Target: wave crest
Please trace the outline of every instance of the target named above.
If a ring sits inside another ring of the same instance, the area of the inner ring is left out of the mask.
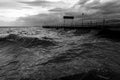
[[[10,42],[18,44],[25,47],[35,47],[40,45],[44,47],[52,46],[56,45],[54,40],[47,38],[42,38],[40,39],[36,37],[31,37],[21,36],[14,34],[10,34],[4,37],[1,37],[0,39],[0,43],[1,42],[5,43],[8,42],[12,43]]]

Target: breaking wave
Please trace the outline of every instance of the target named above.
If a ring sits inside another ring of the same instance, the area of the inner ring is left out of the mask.
[[[0,38],[0,42],[5,43],[12,43],[25,47],[32,47],[43,46],[44,47],[51,46],[55,45],[55,41],[52,40],[52,39],[45,37],[44,37],[40,39],[36,37],[29,37],[21,36],[14,34],[10,34],[4,37]]]

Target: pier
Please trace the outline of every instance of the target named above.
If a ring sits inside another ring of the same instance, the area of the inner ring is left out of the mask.
[[[104,24],[96,24],[98,25],[94,24],[90,25],[86,24],[82,25],[74,25],[70,26],[58,25],[46,25],[41,27],[45,28],[49,28],[62,29],[62,28],[65,29],[95,29],[99,30],[103,29],[106,30],[104,29],[111,30],[119,30],[120,32],[120,26],[119,28],[120,23],[118,24],[119,23],[115,24],[111,24],[107,23],[109,24],[105,23],[107,24],[102,25]]]
[[[63,23],[57,24],[45,24],[41,27],[45,28],[49,28],[62,29],[60,28],[67,29],[93,29],[102,30],[100,29],[105,30],[120,30],[119,24],[120,26],[120,20],[115,18],[114,20],[112,17],[112,19],[101,17],[102,18],[92,19],[91,18],[88,20],[86,20],[87,17],[86,16],[83,12],[81,15],[82,16],[80,20],[76,23],[75,19],[77,19],[73,16],[63,16]]]

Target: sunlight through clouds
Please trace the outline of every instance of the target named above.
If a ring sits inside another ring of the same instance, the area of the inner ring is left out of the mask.
[[[81,16],[81,13],[85,13],[89,16],[90,15],[98,15],[99,17],[99,14],[104,15],[111,15],[120,14],[120,0],[0,0],[0,21],[9,22],[13,22],[18,21],[19,23],[19,20],[26,22],[25,20],[27,20],[28,25],[29,23],[29,19],[30,17],[34,18],[30,21],[31,23],[32,21],[36,23],[36,22],[40,22],[40,21],[44,22],[43,20],[49,21],[50,19],[51,18],[52,18],[53,21],[63,16],[64,15],[70,15],[77,16]],[[42,15],[46,15],[49,16],[53,15],[56,17],[48,17]],[[57,16],[60,15],[59,17]],[[42,16],[42,21],[41,19]],[[23,20],[20,19],[25,19]]]
[[[7,23],[8,21],[15,21],[17,19],[21,17],[27,17],[27,16],[36,15],[41,13],[48,13],[47,9],[44,9],[44,8],[40,8],[41,7],[37,8],[38,7],[30,8],[30,9],[21,9],[21,10],[15,10],[15,9],[6,9],[6,10],[0,10],[0,16],[3,17],[2,20],[6,21]],[[0,19],[1,20],[1,18]],[[4,18],[4,19],[3,19]]]
[[[21,2],[25,2],[23,1],[28,2],[33,2],[38,0],[13,0],[15,1],[11,0],[4,0],[0,1],[1,4],[4,4],[0,6],[0,8],[2,8],[0,11],[0,17],[3,17],[1,18],[0,19],[0,20],[7,21],[5,22],[14,21],[21,17],[25,17],[33,15],[41,14],[42,12],[42,14],[45,13],[49,13],[49,8],[48,7],[44,8],[40,6],[35,6],[37,7],[33,6],[30,6],[26,4],[20,3]],[[69,0],[47,0],[46,1],[60,3],[58,5],[56,4],[55,6],[55,4],[50,7],[50,10],[52,8],[59,7],[64,8],[62,7],[66,8],[69,8],[75,4],[75,3],[79,1],[77,0],[71,0],[73,1]],[[58,2],[62,2],[65,4],[63,4]],[[41,0],[39,0],[41,1],[43,1]],[[44,1],[46,0],[43,0]]]

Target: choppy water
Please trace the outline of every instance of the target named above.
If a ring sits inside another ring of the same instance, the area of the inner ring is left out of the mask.
[[[114,79],[116,75],[114,74],[109,74],[112,73],[120,73],[120,44],[119,42],[111,41],[107,39],[103,38],[99,38],[94,35],[97,34],[97,31],[73,30],[65,30],[61,29],[57,30],[53,29],[40,29],[36,28],[28,29],[17,29],[13,28],[15,29],[3,29],[1,30],[0,47],[0,80],[50,80],[59,79],[68,80],[67,76],[69,77],[74,76],[80,76],[81,73],[87,73],[94,70],[95,71],[101,73],[96,73],[96,76],[103,80],[109,80],[113,78]],[[82,74],[80,78],[84,77],[82,76]],[[73,78],[75,80],[73,77],[71,79]]]

